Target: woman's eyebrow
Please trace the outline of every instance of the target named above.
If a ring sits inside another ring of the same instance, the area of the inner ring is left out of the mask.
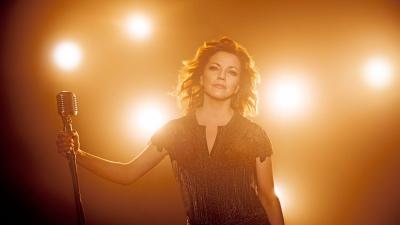
[[[216,62],[213,62],[209,64],[217,64],[215,65],[222,66],[220,64]]]
[[[229,68],[233,68],[239,70],[239,68],[235,66],[229,66]]]
[[[234,66],[230,66],[227,68],[233,68],[239,70],[240,70],[238,67]],[[215,64],[221,67],[222,66],[218,63],[216,62],[212,62],[209,64]]]

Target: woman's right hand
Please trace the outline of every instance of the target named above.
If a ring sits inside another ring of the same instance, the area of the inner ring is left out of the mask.
[[[59,131],[57,137],[56,146],[57,144],[57,149],[58,153],[62,154],[63,156],[67,157],[69,151],[78,151],[80,147],[79,140],[79,136],[76,130],[74,130],[71,132]]]
[[[68,132],[59,131],[58,133],[56,143],[58,152],[68,159],[70,159],[71,154],[68,154],[72,151],[75,151],[76,155],[76,163],[94,173],[113,182],[126,185],[134,182],[148,172],[148,171],[161,162],[161,160],[169,153],[164,149],[160,152],[155,144],[149,144],[138,156],[126,163],[107,160],[89,153],[80,149],[79,136],[76,131]]]

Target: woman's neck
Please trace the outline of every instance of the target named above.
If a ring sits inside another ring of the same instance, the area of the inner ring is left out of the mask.
[[[202,107],[197,108],[195,112],[197,115],[198,121],[200,124],[207,125],[219,126],[224,125],[228,122],[233,115],[234,111],[231,107],[231,99],[227,99],[222,101],[213,99],[206,95],[205,94]]]

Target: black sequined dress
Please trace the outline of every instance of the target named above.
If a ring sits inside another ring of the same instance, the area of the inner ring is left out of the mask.
[[[169,155],[176,179],[179,184],[186,211],[188,225],[269,225],[268,218],[257,194],[257,183],[255,166],[257,156],[263,161],[272,154],[272,147],[266,132],[260,126],[236,112],[225,126],[219,126],[214,144],[210,154],[209,153],[206,140],[206,127],[198,123],[194,112],[190,112],[186,116],[171,120],[162,127],[151,137],[150,142],[155,145],[160,152],[164,147]]]

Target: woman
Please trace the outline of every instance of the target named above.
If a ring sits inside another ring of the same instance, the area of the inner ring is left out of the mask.
[[[180,81],[176,91],[185,115],[169,121],[152,136],[146,148],[136,157],[127,163],[113,162],[90,154],[80,149],[78,135],[76,131],[71,134],[60,132],[57,139],[58,151],[63,154],[74,149],[77,155],[77,163],[98,175],[120,184],[130,184],[134,182],[155,166],[168,154],[171,161],[175,176],[180,186],[187,215],[187,225],[283,225],[284,221],[279,200],[275,194],[271,161],[272,148],[266,132],[258,125],[244,116],[255,114],[257,101],[256,88],[259,78],[253,61],[245,49],[236,42],[224,36],[217,41],[206,42],[200,47],[192,60],[186,61],[180,73]]]

